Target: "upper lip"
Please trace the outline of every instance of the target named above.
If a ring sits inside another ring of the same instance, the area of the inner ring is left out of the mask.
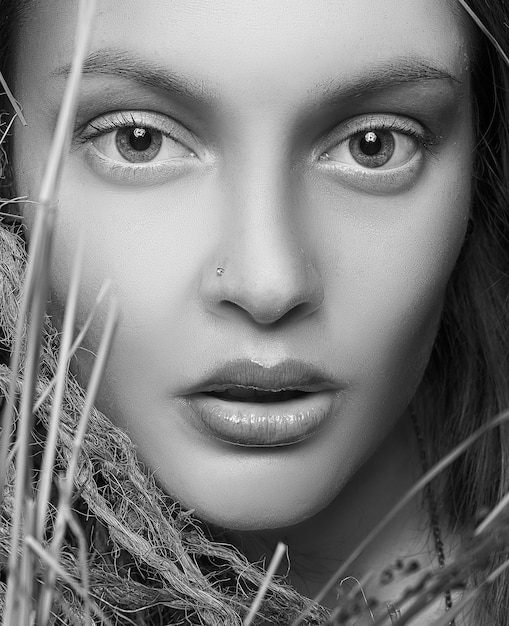
[[[222,391],[232,387],[241,387],[267,391],[300,390],[306,392],[316,392],[340,387],[337,380],[321,369],[303,361],[295,359],[287,359],[272,366],[267,367],[248,359],[237,359],[225,363],[210,372],[191,389],[189,393],[202,393],[218,391]]]

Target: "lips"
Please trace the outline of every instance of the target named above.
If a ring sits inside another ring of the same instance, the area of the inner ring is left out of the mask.
[[[294,444],[312,436],[331,415],[338,400],[339,385],[330,376],[316,368],[301,361],[287,360],[272,367],[265,367],[248,359],[229,362],[217,369],[195,386],[187,397],[194,418],[202,429],[222,441],[245,446],[278,446]]]

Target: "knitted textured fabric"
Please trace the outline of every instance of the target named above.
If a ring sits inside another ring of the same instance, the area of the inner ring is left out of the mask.
[[[137,460],[134,446],[126,434],[95,408],[92,413],[74,478],[75,496],[72,503],[74,514],[87,539],[90,589],[96,603],[114,624],[184,624],[235,625],[241,624],[264,577],[263,569],[250,563],[234,547],[214,541],[203,524],[170,499],[158,486]],[[8,353],[12,349],[20,304],[25,260],[24,242],[9,230],[0,227],[0,323],[3,333],[0,340]],[[52,491],[46,529],[46,542],[52,538],[58,503],[59,478],[66,470],[72,451],[74,436],[86,394],[70,373],[66,382],[52,484]],[[261,610],[258,623],[289,624],[303,609],[308,602],[281,579],[271,583]],[[0,561],[3,572],[0,584],[1,608],[3,604],[14,500],[15,466],[11,455],[3,495],[0,531]],[[78,624],[83,622],[83,603],[64,580],[57,579],[56,594],[52,609],[52,624]],[[37,391],[39,396],[50,386],[56,372],[59,346],[58,334],[46,317]],[[40,463],[49,422],[53,395],[51,390],[37,412],[34,431],[33,462],[36,473]],[[79,550],[75,536],[68,532],[59,562],[74,579],[80,580]],[[0,394],[5,400],[11,376],[9,368],[4,364],[0,369]],[[306,620],[307,625],[326,622],[326,610],[316,609]],[[17,390],[23,391],[23,375],[17,379]]]

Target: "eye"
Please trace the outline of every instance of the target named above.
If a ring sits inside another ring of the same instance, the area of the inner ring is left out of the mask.
[[[171,137],[164,135],[162,131],[142,126],[128,126],[93,138],[91,142],[97,150],[109,158],[132,163],[142,163],[179,158],[184,158],[193,154],[190,149]]]
[[[441,140],[412,118],[388,114],[366,115],[348,120],[337,127],[321,142],[319,158],[320,165],[339,182],[360,191],[375,194],[398,193],[407,189],[416,181],[425,163],[428,156],[435,156],[431,148]]]
[[[357,133],[325,153],[328,159],[369,169],[390,169],[399,167],[410,161],[419,149],[420,144],[417,138],[402,133],[382,128],[363,131]]]
[[[124,183],[144,183],[148,184],[164,182],[168,177],[183,173],[190,164],[195,161],[197,156],[189,145],[196,141],[190,132],[174,120],[159,113],[141,111],[121,112],[111,113],[92,120],[84,129],[79,132],[76,141],[84,146],[86,159],[92,169],[102,176]]]

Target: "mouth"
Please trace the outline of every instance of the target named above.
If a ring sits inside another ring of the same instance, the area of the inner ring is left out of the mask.
[[[267,447],[290,445],[311,437],[329,417],[333,412],[338,398],[338,384],[320,372],[298,361],[285,361],[273,367],[266,368],[252,361],[233,361],[213,373],[188,395],[188,401],[199,424],[210,435],[222,441],[242,446]]]
[[[212,391],[204,393],[212,398],[220,399],[229,402],[262,403],[272,403],[285,402],[296,399],[305,395],[309,392],[291,389],[275,390],[267,390],[254,387],[233,386],[225,388],[223,391]]]

